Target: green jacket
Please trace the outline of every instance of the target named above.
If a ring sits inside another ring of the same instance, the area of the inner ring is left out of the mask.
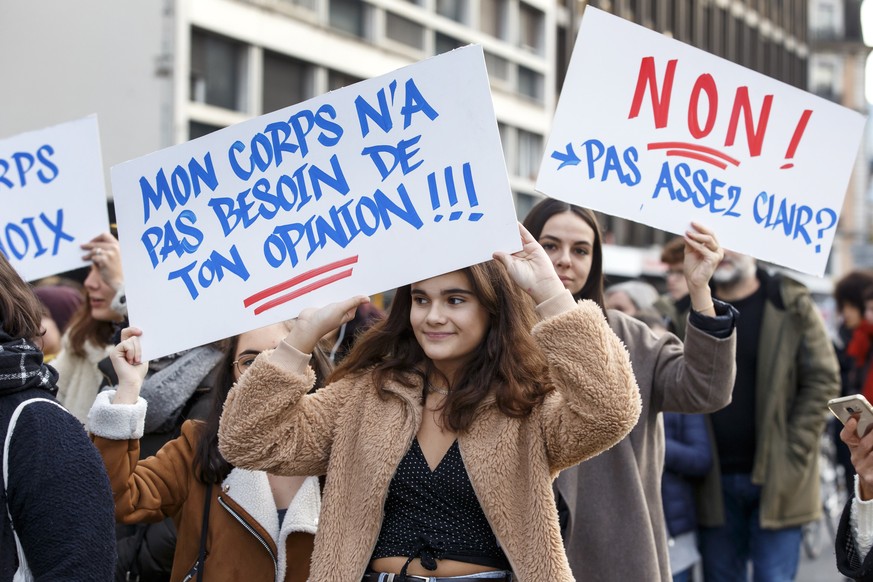
[[[759,343],[758,366],[756,377],[756,421],[757,441],[751,481],[762,486],[760,517],[761,527],[771,529],[795,526],[819,519],[821,511],[819,484],[819,442],[828,417],[827,401],[839,395],[840,385],[838,361],[823,321],[808,291],[802,284],[782,275],[771,276],[759,270],[758,277],[767,292]],[[699,518],[702,525],[717,526],[724,523],[723,505],[720,485],[719,464],[715,463],[699,501]]]

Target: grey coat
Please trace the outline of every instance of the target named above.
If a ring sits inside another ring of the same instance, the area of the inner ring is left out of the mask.
[[[689,324],[686,333],[687,346],[670,333],[658,338],[642,323],[622,313],[610,310],[608,316],[612,329],[627,347],[642,399],[642,412],[638,423],[628,436],[611,449],[592,459],[562,472],[554,486],[569,508],[568,520],[564,529],[566,550],[574,577],[587,582],[641,580],[650,581],[671,581],[665,523],[661,498],[661,481],[664,459],[663,411],[690,413],[712,412],[725,406],[730,402],[735,375],[736,332],[725,339],[718,339]]]

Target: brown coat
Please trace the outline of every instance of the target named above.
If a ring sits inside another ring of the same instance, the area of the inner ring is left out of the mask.
[[[219,431],[220,448],[227,459],[239,466],[282,474],[327,474],[323,508],[312,561],[311,582],[358,581],[367,567],[381,529],[383,507],[391,479],[418,430],[422,416],[422,387],[389,382],[383,387],[389,395],[382,399],[369,374],[343,379],[307,396],[314,379],[307,365],[309,357],[284,344],[260,356],[228,396]],[[568,295],[569,310],[540,322],[532,332],[547,357],[555,390],[527,418],[510,418],[498,411],[493,396],[485,399],[471,429],[457,440],[471,482],[484,511],[520,582],[573,581],[561,540],[551,483],[558,471],[593,456],[614,445],[632,429],[640,413],[640,399],[627,354],[595,303],[583,300],[575,309]]]
[[[212,487],[204,578],[210,581],[266,581],[305,582],[309,574],[309,566],[320,505],[319,483],[315,477],[306,480],[288,510],[280,532],[276,510],[266,473],[234,468],[222,484]],[[194,475],[193,460],[198,434],[196,422],[183,423],[181,436],[169,442],[153,457],[140,461],[139,439],[118,440],[118,431],[107,427],[105,419],[117,409],[133,407],[108,404],[109,395],[102,393],[89,417],[92,431],[114,437],[106,438],[92,434],[92,439],[104,459],[115,501],[116,519],[121,523],[156,522],[168,516],[174,520],[178,533],[171,582],[183,580],[198,559],[206,488]],[[277,552],[277,540],[285,536],[285,552]],[[105,414],[94,414],[101,406]]]

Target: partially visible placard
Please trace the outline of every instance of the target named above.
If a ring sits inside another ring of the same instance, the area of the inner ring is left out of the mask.
[[[84,254],[79,245],[109,229],[97,116],[93,116],[22,134],[0,140],[0,250],[25,280],[33,280],[88,265],[82,258]]]

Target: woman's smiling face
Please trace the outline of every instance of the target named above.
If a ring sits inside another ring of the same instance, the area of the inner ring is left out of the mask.
[[[468,276],[462,271],[456,271],[416,283],[411,286],[412,301],[410,311],[410,322],[419,345],[438,370],[452,383],[455,379],[455,375],[469,360],[471,356],[484,340],[489,328],[489,314],[474,292]]]

